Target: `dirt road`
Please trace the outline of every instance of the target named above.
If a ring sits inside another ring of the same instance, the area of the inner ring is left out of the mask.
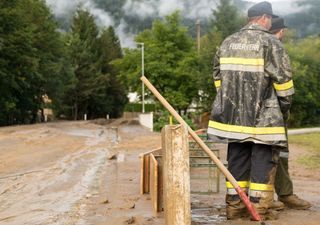
[[[99,124],[92,122],[64,122],[0,128],[0,224],[9,225],[67,224],[92,225],[116,225],[126,224],[157,225],[164,224],[162,214],[154,216],[151,211],[151,204],[149,195],[139,195],[139,154],[161,146],[159,133],[153,133],[132,122],[128,123],[119,121],[109,124],[100,121]],[[311,171],[296,164],[295,160],[299,155],[304,153],[304,149],[291,146],[291,170],[294,182],[295,192],[315,204],[309,211],[286,210],[282,212],[278,221],[271,221],[275,225],[285,224],[296,225],[320,225],[320,191],[317,187],[320,183],[320,169],[315,169]],[[210,196],[192,196],[194,224],[258,224],[250,221],[226,221],[224,213],[224,182],[221,182],[221,193]],[[225,152],[225,146],[219,146],[223,156]],[[113,127],[119,127],[119,138],[116,131]]]

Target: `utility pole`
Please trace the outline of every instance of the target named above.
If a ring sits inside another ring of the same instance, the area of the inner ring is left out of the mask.
[[[200,55],[200,46],[201,48],[200,43],[200,37],[201,33],[199,32],[201,32],[200,27],[201,29],[200,25],[200,21],[201,20],[197,19],[196,24],[197,38],[197,47],[198,55]]]
[[[137,44],[141,45],[141,69],[142,77],[144,77],[144,43],[139,43]],[[144,84],[142,81],[142,113],[145,113],[145,105],[144,96],[145,98],[144,91]]]

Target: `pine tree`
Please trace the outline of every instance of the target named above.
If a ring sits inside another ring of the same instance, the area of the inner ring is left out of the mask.
[[[49,85],[49,83],[57,83],[60,78],[58,74],[63,75],[62,64],[60,60],[63,56],[63,46],[55,23],[52,19],[50,12],[43,1],[39,0],[16,0],[10,1],[0,0],[0,109],[0,125],[35,122],[37,119],[38,112],[43,106],[43,100],[42,96],[45,94],[52,94],[62,89],[60,85]]]
[[[68,91],[67,95],[65,97],[65,102],[72,103],[72,118],[77,119],[88,113],[88,108],[91,96],[96,92],[98,92],[103,89],[106,81],[106,77],[102,75],[99,64],[98,47],[98,30],[93,17],[89,12],[79,8],[74,17],[70,35],[69,46],[70,58],[71,58],[75,76],[75,81],[74,88]]]

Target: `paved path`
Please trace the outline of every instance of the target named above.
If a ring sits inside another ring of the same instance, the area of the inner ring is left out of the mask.
[[[289,129],[288,132],[289,135],[299,134],[303,134],[310,133],[320,132],[320,127],[315,127],[317,128],[310,128],[294,129]]]

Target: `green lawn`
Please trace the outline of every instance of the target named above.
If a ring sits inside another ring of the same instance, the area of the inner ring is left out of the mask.
[[[312,168],[319,167],[320,165],[320,133],[310,133],[312,134],[294,135],[289,135],[289,144],[294,144],[302,147],[308,151],[312,155],[302,155],[298,158],[298,162],[308,167]]]

